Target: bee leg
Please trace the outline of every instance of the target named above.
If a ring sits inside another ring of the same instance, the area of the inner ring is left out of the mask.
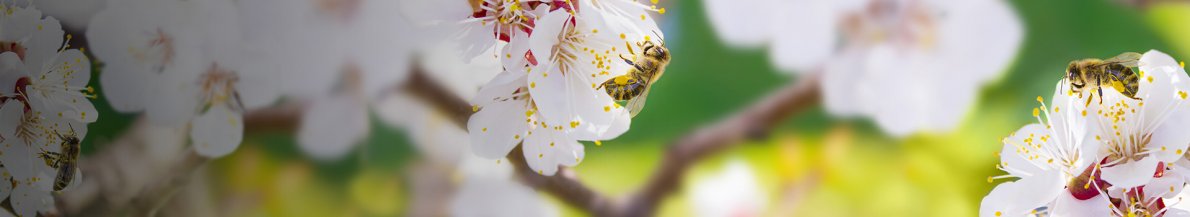
[[[638,65],[637,65],[632,61],[624,57],[622,56],[624,55],[620,55],[621,60],[622,59],[628,64],[634,67],[635,68],[640,71],[646,71]]]
[[[1085,105],[1086,106],[1084,107],[1089,106],[1090,102],[1091,104],[1092,98],[1094,98],[1095,94],[1090,94],[1087,98]]]
[[[1098,87],[1099,103],[1100,104],[1104,103],[1103,102],[1103,94],[1102,87],[1100,87],[1099,89]]]
[[[50,152],[43,149],[43,150],[39,155],[38,157],[43,159],[45,161],[46,165],[51,167],[54,168],[58,168],[60,161],[61,158],[59,153]]]

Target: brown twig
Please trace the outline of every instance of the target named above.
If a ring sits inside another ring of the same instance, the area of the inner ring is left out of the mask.
[[[558,172],[552,176],[545,176],[541,175],[529,168],[520,145],[519,145],[511,151],[507,157],[510,162],[514,165],[517,176],[528,185],[536,189],[545,191],[550,193],[569,205],[589,212],[595,216],[613,216],[621,210],[618,205],[613,203],[611,199],[591,189],[581,182],[574,171],[568,168],[559,168]]]
[[[549,192],[569,205],[596,213],[609,211],[613,207],[610,199],[592,190],[576,178],[575,173],[568,168],[559,168],[559,172],[553,176],[541,176],[528,167],[519,144],[507,155],[508,159],[515,167],[517,176],[529,186]],[[451,95],[442,87],[432,80],[420,70],[414,70],[405,86],[405,90],[418,99],[431,105],[449,115],[452,122],[465,128],[468,120],[473,112],[471,105],[465,101]]]
[[[818,77],[812,74],[778,91],[729,118],[703,128],[673,142],[653,176],[644,186],[624,200],[618,201],[593,190],[582,183],[571,169],[562,167],[555,176],[542,176],[529,169],[519,146],[509,153],[508,158],[515,167],[517,176],[528,185],[551,194],[568,204],[597,216],[653,216],[659,202],[679,187],[681,178],[692,165],[710,154],[740,143],[747,139],[761,137],[788,117],[818,102]],[[141,137],[147,124],[139,122],[130,132],[108,146],[101,152],[83,159],[80,164],[89,174],[78,189],[66,192],[58,197],[58,205],[66,215],[116,215],[130,208],[142,208],[151,212],[177,188],[183,185],[190,174],[209,160],[199,157],[191,157],[192,151],[170,164],[165,165],[138,163],[126,156],[147,156],[147,142]],[[402,89],[450,115],[452,122],[465,127],[472,112],[471,106],[465,101],[455,97],[419,70],[415,70]],[[281,131],[293,131],[302,110],[300,103],[245,114],[245,124],[249,132],[274,130]],[[158,177],[175,177],[162,180]]]
[[[813,74],[781,89],[733,116],[689,134],[673,142],[658,168],[645,186],[627,200],[627,208],[623,216],[649,216],[653,214],[659,202],[679,187],[681,179],[693,164],[715,152],[740,143],[748,138],[757,138],[765,135],[778,124],[793,114],[800,112],[818,101],[818,74]]]
[[[731,117],[687,135],[672,143],[661,164],[647,184],[621,203],[615,203],[610,199],[590,189],[575,177],[574,173],[566,168],[560,168],[560,172],[554,176],[540,176],[527,167],[519,146],[508,155],[509,160],[516,166],[519,177],[529,185],[552,194],[568,204],[590,212],[596,216],[646,216],[653,215],[660,201],[679,187],[681,178],[692,165],[710,154],[739,143],[747,139],[761,137],[788,117],[818,102],[818,74],[811,74],[794,83],[787,86]],[[413,93],[428,102],[451,113],[456,124],[466,126],[467,118],[472,114],[470,106],[461,100],[444,97],[440,95],[423,95],[427,93],[445,93],[442,89],[431,84],[418,87]],[[419,73],[414,73],[414,78],[425,77]],[[425,79],[410,79],[419,82]]]
[[[185,137],[178,137],[181,141],[171,144],[165,144],[148,139],[156,126],[139,119],[127,132],[116,140],[105,145],[101,152],[80,159],[80,169],[85,172],[80,185],[57,196],[56,200],[58,211],[68,216],[85,214],[91,216],[117,216],[131,214],[139,216],[152,216],[180,190],[188,184],[194,172],[208,163],[211,159],[200,156],[191,149],[185,148]],[[293,131],[301,111],[301,104],[291,103],[268,109],[251,112],[245,115],[246,132],[283,131]],[[176,149],[177,152],[164,153],[175,155],[161,160],[153,160],[152,157],[163,153],[154,153],[154,149]]]
[[[131,127],[128,132],[111,143],[105,145],[101,152],[81,158],[79,165],[84,174],[80,185],[57,196],[56,200],[58,211],[68,216],[84,215],[93,216],[118,216],[132,214],[150,216],[171,196],[188,182],[194,171],[206,164],[209,160],[196,154],[191,150],[180,147],[182,140],[169,144],[159,144],[163,141],[149,139],[153,126],[140,119]],[[175,156],[165,159],[153,159],[161,154]]]

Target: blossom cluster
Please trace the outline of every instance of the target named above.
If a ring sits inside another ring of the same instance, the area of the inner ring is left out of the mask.
[[[71,47],[73,35],[65,34],[58,20],[52,17],[43,16],[42,12],[24,2],[0,2],[0,181],[13,184],[0,184],[0,199],[7,198],[12,208],[0,211],[0,215],[33,216],[51,211],[55,205],[50,193],[74,188],[82,178],[76,164],[81,143],[87,132],[87,125],[97,120],[98,114],[90,100],[96,97],[94,88],[87,86],[91,77],[91,62],[84,54],[84,50]]]
[[[1190,103],[1186,103],[1190,89],[1190,82],[1183,65],[1160,51],[1150,51],[1140,56],[1138,74],[1139,89],[1134,98],[1126,95],[1109,85],[1102,86],[1102,96],[1097,95],[1098,90],[1087,90],[1083,93],[1075,93],[1066,79],[1056,85],[1053,97],[1047,105],[1040,95],[1037,100],[1043,104],[1032,111],[1039,123],[1026,125],[1010,136],[1003,139],[1004,147],[998,154],[1001,160],[997,167],[1008,174],[989,178],[989,182],[1002,178],[1015,180],[999,184],[982,201],[980,210],[981,216],[1186,216],[1190,213],[1178,207],[1186,199],[1181,193],[1190,178],[1190,161],[1187,157],[1190,135],[1184,132],[1190,122]]]
[[[368,109],[371,101],[403,80],[406,76],[417,35],[412,24],[399,12],[401,1],[375,0],[344,1],[230,0],[111,0],[95,14],[86,28],[86,36],[96,58],[105,64],[100,79],[103,94],[117,111],[144,114],[155,126],[186,129],[193,151],[208,157],[221,157],[233,152],[242,141],[246,113],[273,105],[280,100],[306,102],[297,139],[302,149],[317,159],[335,159],[343,155],[369,132]]]
[[[906,136],[914,133],[947,131],[957,126],[973,105],[981,86],[993,80],[1009,66],[1024,38],[1024,27],[1008,2],[1000,0],[798,0],[783,1],[762,0],[709,0],[705,4],[709,20],[719,37],[730,45],[745,47],[766,46],[773,63],[778,69],[799,73],[820,72],[823,105],[831,114],[843,117],[869,117],[884,131],[895,136]]]
[[[542,175],[554,175],[560,166],[573,166],[581,162],[584,155],[584,145],[578,141],[592,141],[599,146],[601,140],[613,139],[627,131],[630,123],[629,112],[609,96],[599,85],[610,78],[624,74],[632,67],[622,59],[633,54],[634,45],[646,41],[662,44],[663,36],[652,18],[652,13],[664,13],[664,8],[658,9],[654,0],[652,6],[632,0],[552,0],[486,0],[472,6],[472,12],[462,20],[457,32],[461,39],[461,47],[465,60],[480,55],[499,59],[504,70],[483,86],[471,102],[476,113],[471,116],[467,128],[470,133],[474,153],[484,158],[501,159],[519,144],[530,168]]]

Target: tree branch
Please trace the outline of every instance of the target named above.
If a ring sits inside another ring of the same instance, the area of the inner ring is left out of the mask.
[[[813,73],[785,87],[729,118],[696,131],[673,142],[654,175],[644,186],[622,203],[615,203],[609,198],[590,189],[577,179],[574,172],[564,166],[556,176],[542,176],[528,168],[519,145],[507,156],[517,169],[517,175],[529,185],[554,195],[569,205],[585,210],[596,216],[648,216],[653,215],[660,201],[679,188],[681,179],[692,165],[712,153],[740,143],[746,139],[762,137],[784,120],[818,102],[819,98],[818,73]],[[445,90],[435,85],[419,72],[414,72],[410,84],[422,84],[418,86],[408,85],[410,92],[429,103],[452,114],[454,122],[465,128],[467,120],[473,112],[467,103],[456,98],[442,97]]]
[[[84,174],[80,185],[61,194],[56,197],[58,211],[68,216],[82,215],[95,216],[119,216],[133,214],[140,216],[152,216],[192,179],[194,173],[211,160],[199,155],[186,145],[189,137],[181,136],[171,138],[160,134],[165,129],[148,123],[142,119],[133,124],[126,133],[110,143],[104,144],[101,152],[81,158],[79,165]],[[247,113],[244,118],[246,133],[271,131],[294,132],[302,110],[302,104],[290,103],[271,108]]]
[[[649,216],[653,214],[658,203],[668,195],[680,187],[681,179],[692,165],[712,153],[740,143],[746,139],[763,137],[778,124],[790,116],[801,111],[818,102],[818,74],[815,73],[781,89],[742,111],[729,118],[712,125],[704,127],[673,142],[658,168],[647,184],[628,200],[625,216]]]
[[[79,165],[84,174],[80,184],[71,190],[65,191],[56,197],[58,211],[68,216],[82,215],[95,216],[116,216],[134,213],[138,215],[150,215],[190,180],[191,175],[199,168],[207,163],[209,159],[197,155],[193,150],[182,147],[183,141],[167,141],[155,136],[154,126],[139,119],[126,133],[109,144],[105,144],[103,151],[81,158]],[[176,137],[180,140],[185,137]]]
[[[788,117],[818,102],[818,75],[812,74],[779,90],[731,117],[702,128],[673,142],[651,179],[641,188],[623,200],[618,201],[593,190],[585,185],[570,168],[560,168],[558,174],[551,176],[541,176],[528,167],[519,145],[506,156],[514,166],[518,177],[528,185],[551,194],[568,204],[597,216],[653,216],[659,202],[679,188],[681,179],[692,165],[711,154],[740,143],[748,139],[762,137]],[[134,208],[151,213],[190,178],[190,174],[210,160],[196,155],[188,148],[169,163],[145,163],[142,159],[153,155],[149,150],[156,148],[154,142],[145,138],[152,127],[140,120],[129,132],[104,148],[101,152],[80,160],[81,168],[87,172],[82,185],[57,197],[58,206],[66,215],[118,215]],[[449,115],[453,123],[465,127],[473,111],[469,103],[454,96],[419,70],[414,70],[401,90],[406,91]],[[293,103],[244,115],[247,132],[270,131],[293,132],[303,108],[301,104]]]

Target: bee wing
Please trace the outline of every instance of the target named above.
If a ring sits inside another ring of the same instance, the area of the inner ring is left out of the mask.
[[[630,117],[634,117],[642,111],[646,101],[652,87],[646,87],[644,92],[638,96],[635,97],[629,100],[627,106],[630,113]]]
[[[76,189],[81,183],[83,178],[82,175],[81,170],[75,168],[73,173],[75,173],[69,184],[64,188],[64,190],[69,189]]]
[[[1137,67],[1137,63],[1143,54],[1133,52],[1126,52],[1111,58],[1104,61],[1105,64],[1111,64],[1116,63],[1124,65],[1131,68],[1133,67]]]

